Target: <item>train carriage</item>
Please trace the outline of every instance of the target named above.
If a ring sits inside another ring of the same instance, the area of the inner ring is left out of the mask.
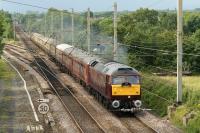
[[[49,52],[49,49],[53,42],[52,40],[54,39],[51,39],[44,37],[40,34],[36,33],[33,33],[30,38],[36,45],[46,52]]]
[[[61,45],[57,45],[57,49],[63,52],[58,52],[61,53],[57,56],[61,56],[62,54],[62,58],[59,58],[59,59],[64,65],[68,70],[71,73],[76,77],[80,78],[78,79],[80,80],[87,85],[88,83],[88,73],[89,65],[84,61],[86,61],[86,57],[82,52],[81,50],[77,49],[74,47],[70,45],[66,44],[59,44]]]

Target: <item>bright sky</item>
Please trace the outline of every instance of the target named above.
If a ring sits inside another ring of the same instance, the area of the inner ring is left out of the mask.
[[[69,10],[73,8],[77,11],[84,11],[89,7],[90,7],[92,11],[105,11],[112,10],[112,6],[114,2],[118,2],[118,10],[122,11],[123,10],[131,10],[129,11],[135,10],[141,7],[145,7],[157,9],[175,9],[177,4],[177,0],[9,0],[27,4],[36,5],[48,8],[50,7],[54,7],[58,9],[65,9]],[[13,12],[13,11],[20,12],[25,12],[29,10],[40,11],[44,11],[44,10],[26,6],[9,3],[4,1],[0,0],[0,9],[2,9]],[[200,8],[200,0],[183,0],[184,2],[184,9],[191,9]]]

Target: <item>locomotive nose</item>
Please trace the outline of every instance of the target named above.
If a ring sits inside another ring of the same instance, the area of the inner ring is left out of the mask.
[[[115,108],[119,108],[120,106],[120,101],[118,100],[114,100],[112,103],[112,107]]]

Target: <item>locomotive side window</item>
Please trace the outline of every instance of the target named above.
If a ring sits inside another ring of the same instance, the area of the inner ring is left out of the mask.
[[[95,61],[91,63],[91,66],[94,67],[98,62],[99,61]]]
[[[139,84],[140,80],[139,82],[139,76],[119,76],[117,77],[113,77],[112,80],[112,84],[121,84],[127,82],[131,84]]]

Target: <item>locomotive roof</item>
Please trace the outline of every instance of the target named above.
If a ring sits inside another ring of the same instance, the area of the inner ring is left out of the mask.
[[[133,68],[123,64],[115,62],[111,62],[107,63],[109,61],[99,58],[98,56],[92,55],[83,50],[76,48],[75,47],[68,44],[60,44],[55,47],[62,51],[66,54],[71,55],[74,57],[78,58],[87,64],[88,64],[94,67],[94,70],[95,69],[103,73],[105,73],[109,75],[112,75],[121,71],[122,75],[124,71],[128,71],[130,74],[134,74],[138,75],[139,74],[138,71]],[[120,70],[124,70],[123,72]],[[94,62],[94,66],[93,65]]]
[[[37,36],[39,39],[43,39],[46,43],[47,40],[48,42],[49,43],[55,46],[55,44],[57,49],[58,49],[62,51],[67,55],[71,55],[76,58],[77,58],[85,63],[90,65],[95,69],[103,73],[106,73],[108,75],[122,74],[126,73],[130,74],[134,74],[138,75],[139,73],[138,71],[133,68],[123,64],[112,61],[112,62],[109,61],[101,58],[95,55],[89,54],[89,53],[85,51],[68,44],[58,44],[57,46],[54,42],[57,42],[53,39],[51,39],[43,36],[37,33],[34,33],[33,36]]]
[[[105,66],[103,70],[102,71],[102,72],[107,74],[110,75],[114,75],[116,73],[121,74],[119,73],[124,74],[125,71],[129,73],[127,74],[134,74],[138,75],[140,73],[138,71],[131,67],[127,66],[127,65],[115,62],[110,62],[104,65]]]
[[[38,39],[42,40],[46,43],[48,43],[52,45],[55,45],[56,47],[56,42],[55,44],[56,40],[51,38],[45,37],[42,35],[38,33],[32,33],[32,36],[36,36]]]
[[[62,51],[66,54],[69,55],[73,55],[71,56],[76,57],[78,58],[87,64],[89,64],[93,62],[94,61],[98,60],[99,63],[101,59],[98,57],[90,54],[85,51],[74,47],[74,46],[67,44],[60,44],[55,47]]]
[[[56,48],[62,51],[63,51],[68,48],[73,48],[73,46],[66,44],[60,44],[56,46]]]

